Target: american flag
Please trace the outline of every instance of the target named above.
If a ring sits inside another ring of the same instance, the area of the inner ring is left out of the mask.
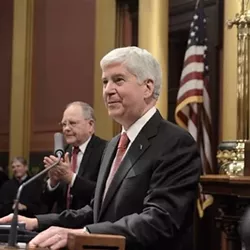
[[[203,7],[198,3],[195,10],[191,24],[187,48],[185,55],[183,68],[180,81],[180,86],[177,98],[177,106],[175,112],[175,118],[178,125],[187,129],[197,142],[199,146],[202,160],[203,170],[203,174],[213,173],[212,157],[211,150],[211,123],[210,100],[208,91],[209,77],[209,70],[207,56],[206,18]]]

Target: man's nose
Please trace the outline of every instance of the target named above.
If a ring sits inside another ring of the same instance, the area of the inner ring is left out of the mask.
[[[109,81],[105,86],[104,88],[104,92],[107,94],[110,94],[115,93],[115,85],[113,81]]]
[[[70,129],[70,125],[67,121],[67,123],[64,124],[66,125],[64,125],[62,130],[65,131],[69,131]]]

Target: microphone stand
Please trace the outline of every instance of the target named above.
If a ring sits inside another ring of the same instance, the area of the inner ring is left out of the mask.
[[[44,169],[36,175],[32,177],[27,181],[20,185],[17,192],[15,205],[14,207],[14,211],[11,223],[10,232],[8,240],[8,246],[13,247],[15,247],[17,242],[17,234],[18,216],[18,205],[20,200],[20,196],[23,189],[26,186],[34,180],[39,178],[41,176],[46,173],[51,169],[57,165],[58,165],[61,159],[61,154],[59,158],[55,163],[48,167]]]

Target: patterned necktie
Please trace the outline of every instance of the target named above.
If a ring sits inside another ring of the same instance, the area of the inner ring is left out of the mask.
[[[73,172],[75,173],[77,168],[77,158],[78,154],[80,151],[79,147],[74,147],[72,154],[71,163],[71,167]],[[70,184],[68,184],[67,191],[66,204],[66,208],[69,209],[71,204],[70,186]]]
[[[124,132],[123,132],[120,138],[116,154],[115,158],[110,171],[108,178],[106,182],[105,191],[104,190],[103,200],[110,185],[112,181],[114,176],[118,169],[126,151],[127,147],[129,143],[129,139],[126,133]]]

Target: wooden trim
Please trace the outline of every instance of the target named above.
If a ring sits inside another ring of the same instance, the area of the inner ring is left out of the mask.
[[[9,161],[15,156],[20,155],[28,158],[29,154],[30,140],[31,105],[31,83],[32,73],[33,31],[34,9],[34,0],[14,0],[13,30],[13,41],[12,64],[11,108],[10,121],[10,144]]]
[[[157,102],[157,107],[161,113],[164,118],[167,118],[168,104],[167,96],[168,82],[168,78],[167,74],[168,70],[168,9],[169,11],[168,1],[164,0],[140,0],[139,3],[139,47],[146,49],[158,60],[161,66],[162,70],[162,86],[160,96]]]
[[[101,76],[100,61],[103,56],[111,50],[115,48],[116,42],[116,0],[96,0],[96,16],[95,20],[96,24],[95,47],[95,53],[94,76],[94,108],[97,121],[96,124],[96,134],[101,137],[110,140],[113,136],[113,123],[112,119],[108,115],[107,110],[103,102]]]

